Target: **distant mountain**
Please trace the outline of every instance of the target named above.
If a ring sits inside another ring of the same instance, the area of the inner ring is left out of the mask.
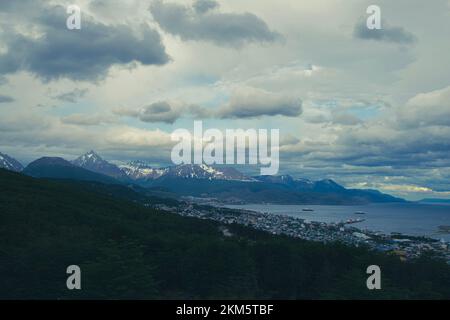
[[[173,197],[188,196],[214,198],[220,201],[230,203],[267,203],[290,204],[328,204],[338,205],[361,204],[377,202],[400,202],[405,200],[373,190],[348,189],[329,179],[314,181],[306,179],[295,178],[289,175],[250,177],[231,167],[215,167],[206,165],[186,164],[160,168],[155,168],[141,161],[134,161],[123,165],[117,166],[106,161],[93,151],[91,151],[71,162],[65,160],[61,158],[42,158],[31,163],[24,169],[24,173],[36,177],[94,181],[110,184],[125,182],[131,182],[142,187],[149,188],[152,192]]]
[[[287,186],[297,191],[310,192],[317,192],[321,193],[326,192],[337,192],[335,193],[343,192],[346,190],[344,187],[338,184],[334,181],[330,179],[326,179],[317,181],[312,181],[307,179],[299,178],[301,179],[296,179],[289,175],[280,175],[278,176],[260,176],[254,177],[256,180],[267,183],[279,184],[282,185]]]
[[[314,182],[313,186],[313,190],[316,192],[328,193],[329,192],[337,193],[346,192],[347,190],[342,186],[338,184],[334,181],[330,179],[323,179],[325,180],[321,180]]]
[[[91,151],[70,162],[77,166],[94,172],[114,178],[119,180],[123,180],[128,178],[127,174],[114,164],[110,163],[103,159],[94,151]]]
[[[154,168],[144,162],[138,161],[134,161],[124,165],[120,165],[120,169],[131,179],[138,183],[146,185],[151,184],[156,180],[186,179],[219,180],[244,181],[253,181],[255,180],[230,167],[222,168],[217,168],[203,164],[202,165],[190,164],[185,164],[161,168]]]
[[[160,177],[167,172],[166,168],[157,169],[152,167],[146,163],[142,161],[133,161],[126,164],[120,165],[119,167],[130,179],[138,181],[145,183],[147,181],[156,179]]]
[[[426,198],[419,201],[417,202],[430,203],[437,203],[437,204],[441,203],[446,204],[450,204],[450,199],[446,199],[430,198]]]
[[[279,184],[287,186],[296,191],[307,192],[330,193],[339,193],[347,191],[345,188],[334,181],[330,179],[326,179],[317,181],[312,181],[308,179],[296,179],[289,175],[281,175],[279,176],[258,176],[254,178],[260,181],[270,183]]]
[[[162,176],[175,178],[194,179],[221,180],[248,181],[254,180],[246,176],[237,170],[233,168],[229,167],[221,169],[210,166],[204,164],[200,165],[192,164],[186,164],[182,165],[179,165],[167,168],[167,172]]]
[[[296,181],[292,176],[288,175],[264,175],[260,176],[257,176],[253,178],[259,181],[269,183],[280,184],[290,186],[294,186],[296,185]]]
[[[3,168],[12,171],[19,172],[23,170],[23,165],[19,162],[13,158],[5,154],[1,153],[0,154],[0,168]]]
[[[231,180],[221,179],[216,180],[201,178],[194,176],[177,175],[173,176],[168,175],[164,175],[159,178],[152,181],[147,187],[159,187],[174,193],[186,196],[213,198],[223,202],[232,203],[266,203],[289,204],[315,204],[342,205],[363,204],[375,202],[401,202],[405,200],[393,197],[374,190],[367,190],[347,189],[332,180],[321,180],[316,182],[305,179],[295,179],[289,176],[271,176],[253,177],[253,180]]]
[[[77,166],[61,158],[55,157],[44,157],[30,163],[23,171],[24,174],[34,177],[41,178],[66,179],[89,181],[93,181],[110,184],[119,183],[118,181],[112,178]]]

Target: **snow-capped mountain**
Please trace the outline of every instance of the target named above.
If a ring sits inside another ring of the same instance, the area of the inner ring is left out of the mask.
[[[185,164],[160,168],[153,167],[142,161],[132,161],[125,164],[117,165],[111,163],[103,159],[94,151],[91,151],[70,162],[73,164],[85,169],[121,180],[127,179],[138,182],[146,182],[162,178],[204,179],[213,180],[227,180],[250,181],[255,181],[255,179],[246,176],[237,170],[229,167],[223,168],[217,168],[203,164],[202,165],[190,164]]]
[[[108,162],[100,157],[95,151],[91,151],[70,162],[79,167],[98,173],[112,177],[118,179],[123,179],[128,177],[120,168],[113,164]]]
[[[134,180],[151,180],[159,178],[167,172],[167,168],[159,168],[161,169],[154,168],[144,162],[140,161],[133,161],[126,164],[120,165],[119,164],[119,168],[130,178]]]
[[[128,183],[132,182],[144,187],[163,188],[175,193],[194,196],[227,197],[255,202],[264,201],[295,203],[300,202],[319,203],[342,203],[373,202],[391,202],[400,200],[390,196],[368,190],[359,190],[347,189],[330,179],[316,181],[300,178],[295,178],[289,175],[249,177],[231,167],[218,167],[201,164],[186,164],[157,168],[141,161],[134,161],[117,166],[104,160],[96,152],[92,151],[72,161],[72,165],[90,172],[116,178],[115,182],[119,181]],[[94,180],[91,176],[84,180]],[[64,177],[71,176],[64,172]],[[79,180],[79,173],[75,177]]]
[[[24,168],[22,164],[13,158],[5,154],[1,153],[0,154],[0,168],[6,169],[12,171],[21,172],[23,169]]]
[[[193,164],[185,164],[169,167],[167,173],[164,175],[170,177],[198,179],[219,180],[229,180],[248,181],[252,181],[254,180],[246,176],[233,168],[216,168],[203,164],[199,165]]]
[[[348,204],[394,202],[401,202],[405,200],[373,190],[347,189],[330,179],[325,179],[316,181],[294,177],[287,175],[249,177],[231,167],[216,167],[205,165],[188,164],[172,166],[161,168],[155,168],[141,161],[134,161],[119,167],[102,159],[97,153],[91,151],[71,162],[55,157],[45,157],[35,160],[22,170],[22,173],[38,178],[45,178],[84,181],[93,181],[108,184],[131,184],[173,195],[212,198],[227,202],[267,203],[294,204],[304,203],[313,204]],[[22,168],[18,162],[4,154],[0,154],[0,167],[4,167],[18,171]]]
[[[135,161],[119,166],[122,171],[126,173],[128,177],[134,180],[143,180],[147,181],[161,178],[206,179],[211,180],[227,180],[250,181],[254,181],[254,179],[248,177],[233,168],[216,168],[204,164],[200,165],[192,164],[185,164],[161,168],[154,168],[144,162],[138,161]]]

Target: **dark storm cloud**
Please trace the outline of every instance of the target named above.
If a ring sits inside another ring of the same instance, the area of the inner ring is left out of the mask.
[[[69,78],[75,80],[97,80],[105,77],[110,67],[114,65],[127,65],[131,63],[140,63],[144,65],[161,65],[167,63],[169,59],[166,53],[159,34],[148,26],[141,26],[138,35],[128,25],[105,25],[94,20],[90,17],[82,14],[81,30],[67,30],[66,25],[66,8],[61,6],[48,6],[43,4],[34,13],[33,21],[39,29],[41,36],[33,37],[19,33],[15,27],[14,13],[10,17],[11,21],[2,23],[3,32],[0,32],[0,37],[8,49],[6,53],[0,55],[0,74],[6,74],[24,70],[32,73],[45,80],[51,80],[61,78]],[[14,6],[9,6],[7,11],[13,11]],[[11,22],[14,27],[10,27]]]
[[[4,95],[0,95],[0,103],[7,103],[15,101],[15,99],[9,96]]]
[[[199,40],[210,41],[223,46],[227,45],[240,46],[248,42],[273,42],[281,36],[275,32],[271,31],[265,22],[254,14],[248,13],[236,14],[238,13],[222,13],[210,10],[215,3],[215,8],[219,5],[212,1],[204,1],[196,2],[193,7],[187,7],[182,5],[171,3],[167,3],[157,0],[152,3],[150,10],[154,18],[161,28],[167,32],[179,36],[185,40]]]
[[[383,23],[381,29],[368,29],[365,21],[361,21],[355,25],[354,32],[354,37],[360,39],[369,40],[382,41],[401,44],[411,44],[416,41],[416,37],[411,33],[407,31],[401,27],[393,27]]]

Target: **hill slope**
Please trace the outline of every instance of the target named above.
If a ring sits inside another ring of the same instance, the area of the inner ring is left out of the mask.
[[[24,174],[34,177],[41,178],[66,179],[74,180],[93,181],[112,184],[120,182],[110,177],[81,168],[72,164],[64,159],[55,157],[44,157],[30,163],[23,171]]]
[[[396,258],[369,252],[363,248],[352,248],[340,245],[326,245],[258,232],[241,226],[228,226],[233,236],[225,237],[215,222],[184,217],[143,207],[114,195],[109,188],[126,188],[122,186],[86,187],[86,183],[74,183],[36,179],[0,169],[0,270],[0,298],[11,299],[134,298],[282,298],[291,299],[344,298],[450,298],[450,267],[442,262],[424,258],[416,262],[402,263]],[[371,264],[377,264],[383,269],[383,291],[369,291],[366,287],[366,267]],[[80,265],[82,272],[82,291],[70,291],[66,289],[66,267],[73,264]],[[131,188],[129,198],[133,197]]]
[[[7,155],[0,152],[0,168],[2,168],[13,171],[19,172],[23,170],[23,167],[21,163],[15,159]]]

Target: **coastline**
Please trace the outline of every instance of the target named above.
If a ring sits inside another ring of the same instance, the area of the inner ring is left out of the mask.
[[[284,235],[305,240],[325,243],[340,242],[352,246],[366,246],[373,250],[397,255],[403,261],[417,258],[426,253],[443,259],[450,264],[450,254],[448,242],[426,237],[415,236],[399,233],[386,234],[386,233],[362,229],[355,226],[357,223],[343,221],[330,223],[314,221],[298,217],[252,210],[208,205],[191,202],[179,207],[160,206],[156,208],[186,216],[213,220],[225,224],[239,224],[276,235]]]

